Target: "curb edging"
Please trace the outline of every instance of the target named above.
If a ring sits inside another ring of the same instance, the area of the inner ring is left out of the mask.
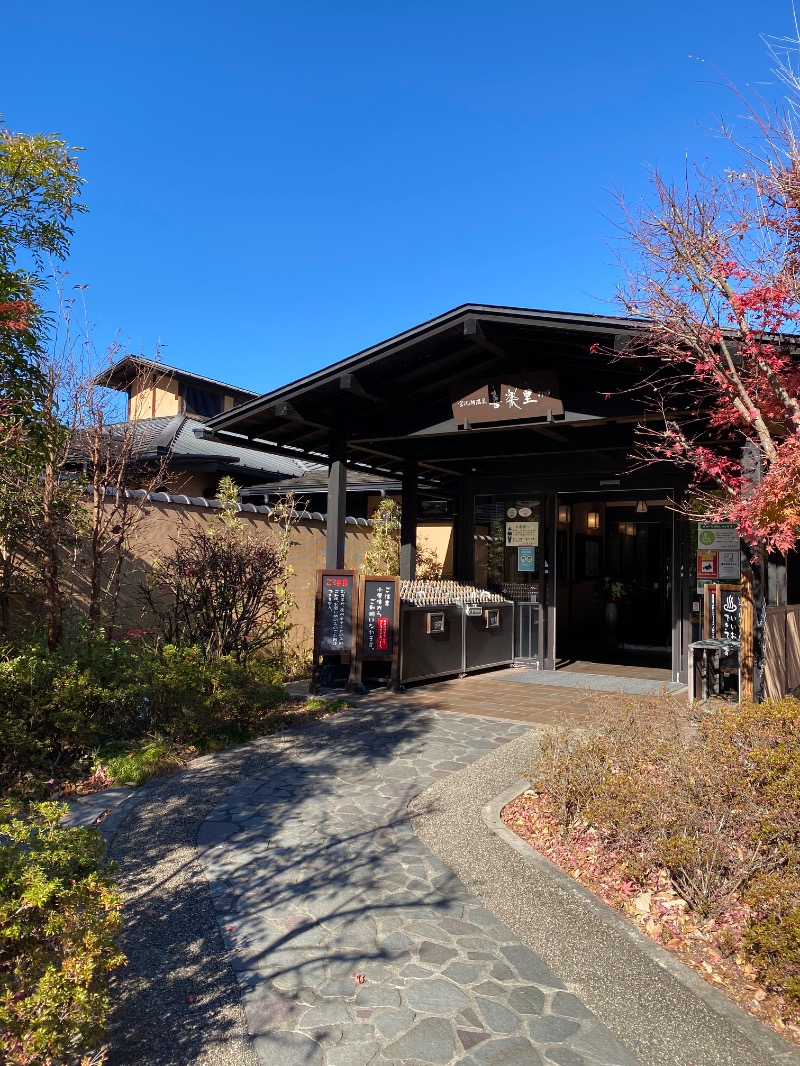
[[[519,780],[483,806],[481,810],[481,819],[484,825],[567,895],[577,900],[592,912],[594,919],[602,923],[615,933],[626,938],[639,950],[739,1032],[752,1044],[769,1052],[774,1062],[787,1066],[800,1066],[800,1051],[730,1000],[638,929],[635,925],[597,897],[587,888],[576,881],[505,826],[501,818],[502,809],[530,788],[530,782],[524,779]]]

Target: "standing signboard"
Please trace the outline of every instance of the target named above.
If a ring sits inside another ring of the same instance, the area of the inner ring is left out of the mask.
[[[352,687],[362,685],[364,662],[379,662],[389,666],[389,682],[392,689],[399,684],[399,635],[400,581],[395,577],[364,576],[360,583],[360,610],[357,635],[357,648],[350,679]]]
[[[354,621],[357,613],[357,574],[350,569],[317,570],[317,585],[315,607],[314,642],[314,666],[311,690],[316,691],[318,686],[333,683],[337,656],[339,667],[348,665],[355,649]]]

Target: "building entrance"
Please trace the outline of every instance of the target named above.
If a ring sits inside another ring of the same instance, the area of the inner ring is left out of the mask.
[[[475,575],[478,582],[516,602],[518,621],[527,620],[526,632],[517,634],[520,657],[535,659],[539,654],[534,627],[548,622],[555,627],[555,660],[562,664],[575,661],[669,667],[672,652],[673,522],[668,499],[590,494],[559,495],[555,510],[555,531],[543,529],[544,501],[535,495],[520,493],[475,497]],[[535,618],[528,604],[539,605]]]

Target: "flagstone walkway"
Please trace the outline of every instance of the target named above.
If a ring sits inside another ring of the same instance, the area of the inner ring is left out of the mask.
[[[531,1066],[537,1064],[635,1066],[636,1061],[549,970],[542,960],[491,914],[415,836],[407,812],[408,802],[434,781],[459,770],[527,731],[528,727],[496,719],[429,713],[424,733],[405,735],[402,717],[376,725],[339,753],[325,745],[277,768],[271,766],[232,787],[209,814],[199,832],[200,862],[211,887],[220,928],[242,991],[244,1009],[258,1059],[265,1066],[376,1066],[387,1063],[462,1064],[466,1066]]]

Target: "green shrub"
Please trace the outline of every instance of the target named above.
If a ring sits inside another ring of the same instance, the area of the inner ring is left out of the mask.
[[[59,829],[58,820],[66,811],[64,804],[38,804],[22,814],[7,804],[0,809],[0,933],[0,1060],[18,1066],[75,1060],[100,1042],[108,1009],[107,974],[124,961],[114,940],[120,924],[120,900],[101,864],[102,843],[97,832],[83,828]]]
[[[107,641],[90,632],[82,632],[52,653],[40,642],[0,655],[0,787],[11,788],[25,772],[47,777],[56,763],[64,768],[110,742],[140,740],[154,733],[173,741],[198,744],[201,748],[218,747],[233,741],[243,741],[271,726],[275,710],[289,699],[282,682],[282,664],[277,660],[251,656],[245,664],[228,655],[208,661],[200,648],[168,645],[153,649],[141,644]]]
[[[98,774],[103,773],[111,785],[129,785],[138,786],[155,777],[169,773],[183,766],[183,759],[170,743],[160,739],[151,739],[142,741],[116,741],[104,746],[98,753],[93,764],[93,773]]]
[[[665,697],[638,698],[615,696],[598,726],[590,730],[549,730],[542,735],[534,779],[566,827],[577,821],[595,826],[628,857],[632,873],[667,869],[674,886],[697,914],[714,917],[739,900],[752,907],[743,945],[767,982],[800,1005],[800,701],[793,698],[719,709],[692,731],[676,712],[676,704]]]
[[[151,724],[154,729],[175,740],[215,746],[222,742],[242,741],[258,733],[273,711],[289,699],[281,680],[281,670],[276,661],[254,657],[245,664],[238,662],[230,655],[207,661],[200,647],[182,648],[167,644],[143,664],[151,710]]]

